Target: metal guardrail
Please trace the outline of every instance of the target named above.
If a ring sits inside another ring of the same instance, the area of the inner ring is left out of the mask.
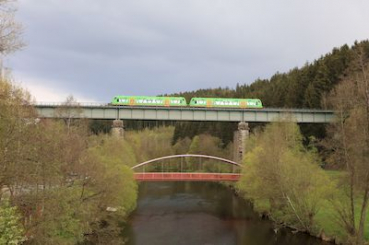
[[[151,172],[149,173],[134,173],[135,180],[140,181],[230,181],[235,182],[239,180],[242,174],[232,173],[204,173],[192,172],[194,173],[186,172]]]
[[[106,106],[110,103],[102,102],[78,102],[71,105],[72,106]],[[35,103],[31,105],[35,106],[66,106],[65,102],[45,102],[42,101],[38,102]]]
[[[202,158],[214,160],[217,160],[221,162],[235,166],[241,167],[242,166],[238,163],[234,161],[227,159],[219,157],[207,155],[195,154],[182,154],[178,155],[173,155],[165,156],[149,160],[138,164],[130,168],[133,169],[134,169],[147,165],[147,164],[163,160],[171,159],[176,158],[186,158],[190,157],[197,158]]]

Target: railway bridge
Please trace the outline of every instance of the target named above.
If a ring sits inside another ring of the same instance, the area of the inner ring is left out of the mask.
[[[184,121],[239,122],[271,122],[276,120],[287,113],[299,123],[328,123],[332,121],[334,117],[334,112],[330,110],[306,109],[267,108],[259,109],[223,108],[203,107],[205,108],[183,107],[165,107],[121,106],[112,106],[107,104],[87,103],[79,103],[75,105],[66,106],[61,103],[51,103],[43,104],[34,104],[41,118],[57,118],[61,116],[58,110],[62,109],[69,116],[75,118],[101,119],[114,120],[157,120]]]
[[[119,137],[124,137],[124,127],[123,120],[153,120],[157,121],[161,120],[174,121],[197,121],[220,122],[238,122],[238,129],[234,134],[235,156],[236,162],[242,159],[246,142],[249,135],[249,122],[260,122],[262,123],[275,121],[286,116],[299,123],[330,123],[334,118],[334,112],[330,110],[298,109],[274,108],[252,109],[228,108],[219,108],[207,107],[201,108],[185,106],[183,107],[177,107],[131,106],[114,106],[104,103],[78,103],[74,105],[67,105],[60,103],[41,103],[35,105],[40,118],[71,118],[104,119],[113,121],[112,128],[112,133]]]
[[[227,159],[214,156],[194,154],[184,154],[180,155],[174,155],[161,157],[140,163],[131,168],[135,171],[134,176],[137,181],[238,181],[241,175],[240,170],[241,165],[238,163]],[[183,158],[189,158],[206,159],[215,160],[218,162],[226,164],[232,167],[232,171],[228,173],[220,172],[183,172]],[[164,165],[163,161],[171,159],[181,159],[180,164],[176,163],[176,172],[164,172]],[[146,172],[144,167],[157,162],[161,162],[161,172]],[[139,169],[142,169],[142,172],[138,172]]]

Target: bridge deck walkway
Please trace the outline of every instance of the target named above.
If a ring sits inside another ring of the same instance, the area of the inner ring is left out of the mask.
[[[135,173],[134,176],[136,180],[141,181],[238,181],[241,175],[242,174],[236,173],[201,173],[193,172],[189,173],[181,172],[151,172],[149,173]]]

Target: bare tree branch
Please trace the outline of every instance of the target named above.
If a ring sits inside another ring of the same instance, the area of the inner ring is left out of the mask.
[[[15,20],[15,15],[16,9],[14,5],[15,0],[0,0],[0,54],[6,55],[20,49],[26,45],[21,38],[23,31],[22,25]]]

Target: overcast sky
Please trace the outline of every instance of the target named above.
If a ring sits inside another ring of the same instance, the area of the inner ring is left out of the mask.
[[[13,70],[13,77],[23,86],[28,88],[38,101],[63,101],[67,95],[72,94],[80,101],[110,101],[114,95],[153,95],[215,87],[235,87],[237,83],[248,84],[259,78],[268,78],[278,71],[285,72],[296,66],[301,66],[346,43],[352,45],[355,40],[369,39],[369,0],[363,0],[157,0],[31,0],[18,0],[17,18],[24,26],[24,39],[27,44],[26,48],[5,58],[5,64]]]

